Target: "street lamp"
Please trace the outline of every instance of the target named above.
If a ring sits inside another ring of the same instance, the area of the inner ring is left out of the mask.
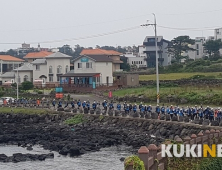
[[[159,58],[158,55],[158,51],[157,40],[158,42],[157,35],[157,30],[156,17],[154,13],[153,12],[154,18],[154,24],[144,24],[140,26],[146,26],[153,25],[155,30],[155,45],[156,59],[156,77],[157,91],[157,104],[159,104],[159,96],[160,98],[159,93],[159,70],[158,65],[159,67],[158,58]]]

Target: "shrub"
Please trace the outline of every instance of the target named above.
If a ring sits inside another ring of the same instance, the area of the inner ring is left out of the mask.
[[[29,90],[33,88],[34,86],[32,82],[26,81],[24,82],[22,82],[22,90]]]
[[[74,125],[86,122],[86,120],[83,114],[77,114],[79,115],[75,115],[75,116],[71,118],[66,120],[65,123],[69,125]]]
[[[133,163],[133,170],[145,170],[145,167],[143,162],[138,156],[134,155],[130,156],[125,159],[125,168],[126,170],[128,166],[132,163]]]

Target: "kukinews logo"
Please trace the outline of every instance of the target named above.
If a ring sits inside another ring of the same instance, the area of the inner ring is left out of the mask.
[[[164,144],[162,145],[161,146],[161,153],[162,157],[185,157],[208,157],[209,155],[212,157],[222,157],[222,145],[216,145],[214,144],[210,146],[206,144],[192,144],[194,145],[186,144],[170,144],[166,145]]]

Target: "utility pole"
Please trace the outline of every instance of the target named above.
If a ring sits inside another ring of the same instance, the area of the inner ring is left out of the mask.
[[[155,45],[156,59],[156,77],[157,91],[157,104],[159,104],[159,96],[160,98],[159,89],[159,70],[158,65],[159,67],[158,58],[159,58],[158,54],[158,50],[157,41],[158,41],[157,36],[157,30],[156,17],[154,13],[153,12],[154,18],[154,24],[144,24],[140,26],[150,26],[150,25],[154,26],[155,32]]]
[[[18,63],[17,72],[17,84],[16,82],[17,88],[17,101],[18,103],[19,91],[18,86],[19,80],[19,76],[18,71],[19,65]]]

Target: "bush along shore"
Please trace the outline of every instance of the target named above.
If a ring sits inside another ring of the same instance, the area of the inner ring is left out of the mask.
[[[114,117],[98,115],[72,114],[68,113],[48,114],[15,114],[11,113],[9,114],[0,114],[0,144],[6,144],[22,146],[41,145],[45,149],[58,152],[62,155],[78,156],[87,152],[98,151],[102,148],[114,145],[124,145],[131,146],[136,150],[142,146],[150,144],[154,144],[158,145],[167,139],[173,139],[179,135],[182,137],[193,133],[197,133],[208,128],[194,125],[181,124],[170,122],[163,122],[152,120],[128,118]]]

